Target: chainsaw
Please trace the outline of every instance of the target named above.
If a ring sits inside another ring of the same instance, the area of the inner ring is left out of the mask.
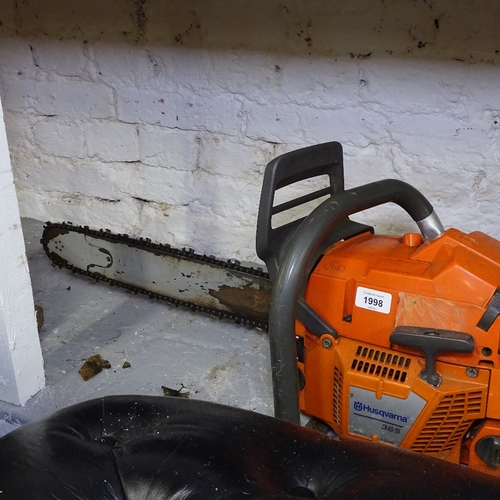
[[[294,151],[273,160],[266,168],[259,211],[257,234],[257,253],[266,262],[273,284],[269,315],[269,331],[276,417],[298,423],[300,410],[325,422],[339,435],[401,447],[500,476],[500,320],[500,242],[478,231],[466,234],[456,229],[445,230],[428,200],[412,186],[397,180],[384,180],[344,190],[342,149],[339,143],[329,143]],[[371,227],[363,227],[349,219],[351,215],[385,203],[393,203],[403,208],[416,223],[419,231],[398,236],[376,235]],[[327,198],[306,217],[280,226],[275,216],[326,194],[320,189],[293,200],[275,203],[279,191],[299,181],[325,174],[331,180]]]
[[[287,153],[271,161],[265,171],[257,224],[257,254],[266,264],[268,273],[232,260],[224,261],[183,249],[65,223],[47,223],[41,240],[46,252],[56,266],[171,303],[269,331],[276,417],[298,423],[300,410],[328,424],[337,434],[417,451],[492,474],[500,475],[500,405],[495,403],[500,396],[499,322],[500,298],[500,242],[478,231],[467,235],[453,228],[445,231],[428,200],[414,188],[398,180],[384,180],[345,191],[343,155],[340,143],[330,142]],[[351,220],[349,216],[386,202],[400,205],[415,221],[420,231],[399,236],[375,235],[372,227]],[[290,198],[277,203],[283,192],[292,194]],[[295,196],[294,186],[309,192]]]

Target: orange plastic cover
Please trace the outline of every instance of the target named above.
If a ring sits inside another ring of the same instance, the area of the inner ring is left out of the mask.
[[[338,333],[338,337],[327,335],[318,338],[297,322],[296,334],[304,340],[304,361],[298,364],[305,377],[305,383],[300,393],[300,405],[305,412],[329,423],[336,432],[345,436],[378,441],[429,454],[457,463],[463,463],[500,476],[500,472],[489,468],[475,455],[470,429],[476,428],[479,422],[488,422],[487,430],[479,434],[482,439],[486,431],[500,429],[500,360],[499,353],[500,319],[494,319],[487,331],[478,326],[500,284],[500,242],[480,232],[466,234],[451,228],[435,240],[423,240],[419,234],[407,234],[402,237],[382,236],[365,233],[335,245],[320,261],[311,276],[306,291],[306,300]],[[421,351],[390,343],[390,336],[397,326],[420,327],[466,333],[474,338],[474,350],[470,353],[439,353],[436,368],[442,380],[438,387],[428,383],[420,377],[426,361]]]

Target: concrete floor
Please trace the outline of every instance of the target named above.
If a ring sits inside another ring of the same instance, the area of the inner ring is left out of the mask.
[[[242,326],[217,320],[127,292],[53,267],[43,251],[40,241],[43,223],[30,219],[24,219],[23,228],[35,302],[44,308],[45,323],[40,332],[40,338],[45,366],[46,386],[22,407],[0,402],[0,435],[24,423],[80,401],[113,394],[132,394],[163,395],[163,386],[189,393],[190,398],[208,400],[248,409],[271,415],[273,404],[268,341],[267,334]],[[85,360],[96,353],[110,362],[111,367],[85,382],[78,372]],[[129,362],[130,368],[123,368],[124,362]]]

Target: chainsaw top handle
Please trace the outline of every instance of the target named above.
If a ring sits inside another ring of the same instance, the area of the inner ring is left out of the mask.
[[[326,199],[296,226],[285,248],[280,255],[279,264],[273,284],[269,317],[269,329],[275,412],[277,418],[298,423],[299,419],[297,359],[295,336],[295,320],[297,316],[302,321],[300,311],[304,304],[308,307],[303,298],[309,276],[320,255],[320,250],[325,248],[325,241],[330,241],[332,233],[347,220],[351,224],[357,224],[347,219],[348,216],[379,205],[391,202],[402,206],[418,225],[422,234],[426,238],[438,237],[444,230],[430,203],[418,190],[406,183],[398,180],[386,179],[347,190],[339,190]],[[320,318],[325,324],[324,331],[318,331],[318,324],[314,325],[313,333],[317,334],[330,333],[336,336],[335,330],[325,321]]]

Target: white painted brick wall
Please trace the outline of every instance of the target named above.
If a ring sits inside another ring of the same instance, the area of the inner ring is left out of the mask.
[[[87,156],[85,145],[85,138],[81,128],[72,123],[66,123],[56,116],[51,118],[46,118],[36,122],[33,127],[33,141],[38,147],[43,155],[55,157],[75,158],[82,159]]]
[[[29,112],[35,115],[44,116],[72,117],[74,119],[82,119],[115,118],[112,91],[105,85],[89,82],[82,82],[60,79],[42,82],[13,79],[4,84],[5,99],[9,106],[9,111],[16,113]]]
[[[88,152],[89,157],[106,162],[134,162],[140,160],[138,131],[136,125],[117,122],[107,122],[94,122],[85,124],[85,134]]]
[[[181,131],[164,127],[143,125],[139,127],[139,135],[141,158],[141,162],[146,165],[178,170],[194,171],[196,167],[198,156],[198,137],[196,133],[187,131]]]
[[[0,84],[13,165],[22,214],[40,219],[65,220],[145,237],[225,257],[255,261],[255,223],[264,166],[276,155],[299,147],[337,139],[344,145],[347,187],[393,176],[407,181],[426,193],[446,225],[469,231],[479,229],[499,238],[500,41],[497,26],[500,4],[492,0],[415,2],[349,0],[345,2],[244,0],[238,2],[133,0],[66,2],[62,0],[16,2],[9,0],[0,5]],[[374,223],[378,231],[400,232],[414,227],[397,207],[383,207],[359,218]]]

